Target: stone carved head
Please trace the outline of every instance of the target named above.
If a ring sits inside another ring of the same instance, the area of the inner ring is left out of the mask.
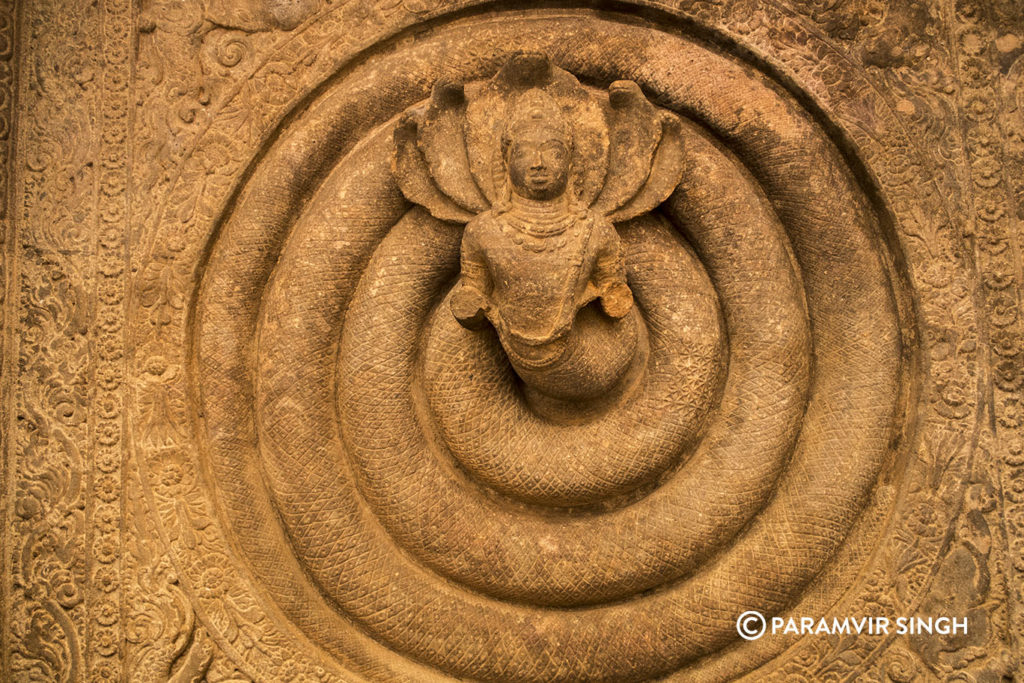
[[[525,93],[515,101],[501,138],[502,155],[511,191],[522,197],[534,200],[550,200],[561,196],[566,189],[570,173],[571,157],[573,146],[572,136],[561,110],[552,98],[539,89],[534,88]]]

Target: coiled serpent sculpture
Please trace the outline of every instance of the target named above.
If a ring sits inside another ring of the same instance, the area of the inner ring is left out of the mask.
[[[453,676],[520,681],[634,680],[663,675],[732,641],[739,612],[781,610],[821,571],[855,519],[889,454],[900,388],[900,338],[889,278],[874,243],[876,217],[833,146],[788,99],[757,81],[743,80],[711,98],[707,81],[662,89],[655,107],[634,80],[587,87],[540,52],[508,54],[497,72],[436,84],[429,99],[361,137],[290,229],[244,247],[281,256],[265,267],[213,254],[200,298],[196,353],[214,475],[236,468],[239,449],[251,449],[297,564],[338,611],[376,642]],[[257,174],[226,227],[287,223],[298,210],[261,191]],[[226,486],[229,515],[249,504]],[[558,36],[540,31],[530,39],[550,51]],[[330,112],[308,139],[329,138]]]

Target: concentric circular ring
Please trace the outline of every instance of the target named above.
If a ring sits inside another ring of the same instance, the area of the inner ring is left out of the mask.
[[[659,33],[649,55],[609,48],[596,18],[574,23],[573,41],[565,41],[558,18],[541,18],[501,32],[467,31],[463,78],[483,78],[508,45],[529,46],[586,79],[634,78],[663,104],[701,121],[687,136],[687,173],[664,213],[693,246],[720,300],[729,340],[729,378],[697,453],[649,494],[623,507],[597,513],[544,515],[490,498],[431,449],[412,400],[418,338],[454,272],[460,230],[408,209],[381,163],[387,131],[369,137],[340,163],[294,226],[290,225],[305,174],[314,173],[361,99],[350,91],[346,106],[314,115],[306,145],[284,146],[274,168],[258,168],[215,245],[197,316],[197,358],[214,472],[236,458],[258,458],[298,561],[344,614],[382,643],[457,676],[516,680],[627,680],[663,674],[736,638],[735,615],[749,608],[769,613],[787,603],[829,560],[873,485],[893,432],[900,363],[895,309],[869,205],[832,143],[792,101],[757,75],[698,45]],[[671,251],[660,220],[638,223],[635,254]],[[395,113],[415,102],[416,84],[387,91]],[[626,27],[613,38],[631,46],[652,40],[642,27]],[[268,288],[266,261],[288,234]],[[244,506],[235,501],[228,512],[238,520]],[[571,540],[584,534],[589,548]]]
[[[720,415],[690,463],[651,495],[627,507],[592,518],[530,516],[495,503],[475,491],[433,456],[415,413],[413,385],[419,336],[429,312],[452,279],[458,258],[459,232],[414,209],[388,234],[366,268],[347,312],[339,356],[339,414],[347,451],[358,472],[362,492],[390,534],[434,570],[491,595],[538,604],[582,604],[625,597],[690,571],[711,549],[729,539],[764,502],[794,442],[806,388],[809,335],[791,259],[774,218],[753,200],[742,226],[704,239],[710,268],[724,272],[717,282],[734,351]],[[682,418],[676,429],[686,429],[685,411],[673,406],[650,405],[642,396],[611,412],[611,418],[580,427],[605,447],[594,455],[614,461],[628,456],[613,443],[622,424]],[[672,234],[644,222],[623,232],[628,251],[635,260],[650,262],[655,253],[672,258]],[[292,477],[319,457],[319,448],[302,448],[309,438],[300,432],[284,463]],[[672,367],[661,380],[668,396],[687,381]],[[642,296],[652,301],[651,280],[641,275],[635,281]],[[519,428],[494,421],[492,441]],[[647,318],[656,338],[668,320]],[[655,290],[666,273],[676,270],[666,263],[653,280]],[[273,292],[265,303],[268,316],[277,317]],[[645,443],[652,460],[658,457],[658,442]],[[285,380],[276,395],[298,390]],[[517,443],[525,449],[517,455],[528,461],[531,444]],[[310,272],[299,280],[319,281],[319,272]],[[318,407],[302,404],[302,412],[312,416]],[[309,433],[322,429],[322,423],[310,420]],[[479,387],[483,379],[475,377],[469,388]],[[292,417],[293,436],[300,427]],[[654,352],[651,363],[664,361]],[[299,293],[288,294],[289,306]],[[756,437],[759,449],[748,447]],[[316,264],[304,255],[303,264]]]

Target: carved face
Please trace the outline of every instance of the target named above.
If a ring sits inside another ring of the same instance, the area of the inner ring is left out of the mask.
[[[524,197],[536,200],[554,199],[563,193],[567,183],[569,167],[569,153],[567,143],[551,130],[540,127],[532,127],[521,131],[511,140],[506,153],[506,162],[510,179],[515,192]]]

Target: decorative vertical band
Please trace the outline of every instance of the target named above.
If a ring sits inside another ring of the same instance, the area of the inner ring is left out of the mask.
[[[94,322],[95,350],[93,465],[94,497],[91,522],[93,532],[91,583],[94,597],[90,611],[90,646],[88,650],[88,681],[116,681],[121,677],[122,629],[122,596],[121,565],[123,505],[123,458],[124,309],[126,266],[127,203],[130,89],[131,2],[127,0],[104,0],[102,7],[102,54],[103,66],[101,107],[102,135],[100,143],[97,241],[96,246],[96,316]]]
[[[9,312],[11,285],[12,223],[8,207],[10,202],[13,141],[15,86],[16,81],[15,40],[16,17],[14,0],[3,0],[0,4],[0,379],[7,380],[12,374],[13,358],[8,352],[11,333]],[[9,556],[11,548],[6,531],[9,524],[9,441],[8,381],[4,381],[0,390],[0,529],[5,533],[0,533],[0,677],[6,677],[9,667],[8,639],[10,611],[10,587]]]

